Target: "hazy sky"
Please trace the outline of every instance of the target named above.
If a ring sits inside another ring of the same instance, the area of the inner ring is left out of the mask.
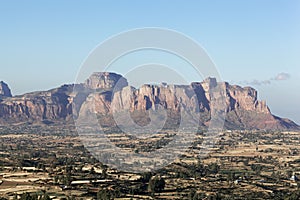
[[[272,112],[280,116],[290,118],[300,123],[300,95],[299,91],[300,85],[300,0],[248,0],[204,1],[196,0],[192,1],[176,0],[169,1],[165,0],[133,0],[81,1],[4,1],[0,2],[0,71],[0,79],[8,83],[15,95],[35,90],[43,90],[52,88],[62,84],[74,82],[80,66],[91,50],[107,38],[120,32],[135,28],[148,27],[162,27],[176,30],[189,36],[201,44],[206,50],[217,66],[221,76],[225,80],[235,84],[250,85],[258,89],[260,98],[266,100]]]

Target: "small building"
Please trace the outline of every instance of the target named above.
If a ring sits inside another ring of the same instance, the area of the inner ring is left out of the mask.
[[[290,179],[290,180],[295,182],[299,180],[297,176],[296,175],[292,175]]]

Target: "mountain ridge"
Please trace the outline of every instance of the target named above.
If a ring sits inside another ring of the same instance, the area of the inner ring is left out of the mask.
[[[215,78],[208,78],[201,82],[194,82],[189,85],[168,85],[164,83],[160,85],[154,85],[146,84],[137,89],[129,85],[126,79],[119,74],[106,72],[94,72],[84,83],[78,84],[67,84],[45,91],[38,91],[16,96],[12,96],[10,92],[0,99],[0,125],[6,125],[24,122],[38,123],[44,121],[73,123],[73,117],[77,118],[80,114],[87,115],[91,112],[95,112],[99,115],[107,117],[107,125],[116,125],[114,121],[111,117],[112,113],[122,110],[127,110],[132,113],[132,116],[136,116],[135,122],[143,124],[149,122],[146,112],[150,110],[156,110],[160,108],[166,109],[175,115],[183,109],[200,114],[201,116],[199,123],[201,126],[208,127],[211,119],[211,113],[222,109],[226,114],[224,126],[225,129],[258,129],[299,130],[299,126],[291,120],[281,118],[272,114],[265,101],[259,101],[257,97],[257,91],[250,87],[243,87],[236,85],[231,85],[226,82],[217,82]]]

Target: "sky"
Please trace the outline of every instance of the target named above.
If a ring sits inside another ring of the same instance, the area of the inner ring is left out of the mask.
[[[300,92],[300,55],[300,0],[243,0],[212,0],[208,1],[194,0],[185,1],[181,0],[143,0],[71,1],[63,0],[41,1],[8,1],[0,0],[0,79],[8,83],[14,95],[32,91],[50,89],[66,83],[73,83],[82,64],[93,49],[102,42],[113,35],[132,29],[147,27],[157,27],[166,28],[178,31],[194,39],[204,48],[215,64],[222,79],[231,83],[245,86],[250,85],[258,90],[260,99],[266,100],[272,112],[277,115],[289,118],[300,124]]]

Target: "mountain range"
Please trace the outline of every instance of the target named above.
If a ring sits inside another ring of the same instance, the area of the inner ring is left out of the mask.
[[[13,96],[10,89],[6,83],[0,81],[0,125],[10,125],[20,123],[73,123],[78,116],[96,112],[101,123],[106,126],[115,126],[116,122],[112,117],[114,113],[126,110],[130,113],[135,122],[143,126],[150,122],[148,111],[154,110],[164,109],[168,110],[169,124],[178,123],[177,117],[182,110],[199,114],[199,126],[208,127],[211,122],[212,112],[221,111],[225,113],[224,129],[232,129],[299,130],[300,128],[297,124],[290,120],[281,118],[273,115],[270,110],[265,101],[259,101],[257,97],[257,91],[250,87],[243,87],[236,85],[231,85],[226,82],[217,82],[215,78],[208,78],[200,82],[194,82],[189,85],[169,85],[165,83],[154,85],[147,84],[143,85],[139,88],[129,86],[127,80],[119,74],[106,72],[94,72],[84,83],[76,84],[66,84],[59,87],[46,91],[40,91],[28,93],[21,95]]]

